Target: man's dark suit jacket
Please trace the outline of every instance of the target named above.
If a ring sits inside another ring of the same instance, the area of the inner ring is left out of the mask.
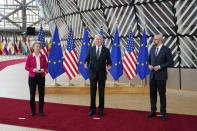
[[[106,62],[107,60],[107,65],[111,65],[110,66],[112,65],[110,54],[110,53],[109,49],[103,46],[102,45],[102,49],[98,60],[97,61],[96,50],[96,46],[92,47],[91,46],[88,50],[87,57],[86,55],[85,64],[87,61],[89,65],[90,63],[90,69],[89,76],[90,80],[95,80],[96,78],[96,71],[98,74],[99,80],[106,80]]]
[[[149,55],[149,65],[155,66],[160,65],[160,69],[157,71],[151,71],[150,75],[150,79],[159,80],[167,80],[167,67],[172,66],[173,64],[173,57],[169,48],[163,45],[162,46],[157,56],[155,54],[156,47],[155,46],[153,47],[152,48]]]

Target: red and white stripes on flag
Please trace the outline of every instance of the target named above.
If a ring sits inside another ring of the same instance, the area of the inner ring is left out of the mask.
[[[76,74],[79,74],[78,67],[78,63],[77,52],[75,50],[75,46],[72,32],[72,28],[70,26],[69,35],[68,33],[68,37],[65,53],[64,52],[65,57],[64,55],[63,67],[68,76],[70,80],[78,75]]]
[[[135,51],[133,51],[129,54],[126,50],[123,60],[123,69],[130,81],[132,79],[136,76],[136,55]]]
[[[38,35],[38,41],[42,42],[41,43],[41,48],[40,53],[45,56],[47,63],[48,61],[48,56],[47,49],[44,36],[42,25],[41,24],[40,29]]]
[[[123,69],[127,76],[129,80],[133,79],[136,75],[137,74],[136,71],[136,63],[137,59],[135,51],[134,42],[132,32],[132,31],[131,29],[129,36],[127,45],[123,60]]]
[[[47,62],[48,62],[48,58],[47,47],[46,46],[40,50],[41,54],[43,54],[45,57]]]
[[[78,69],[78,65],[77,60],[78,62],[77,54],[74,48],[70,53],[66,48],[63,64],[63,67],[68,76],[70,80],[75,77],[79,74]]]

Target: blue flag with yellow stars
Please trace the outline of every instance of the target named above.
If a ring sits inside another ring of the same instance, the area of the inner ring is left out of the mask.
[[[122,77],[123,72],[122,67],[121,52],[120,44],[119,39],[118,28],[116,28],[116,30],[113,43],[111,51],[111,55],[112,67],[110,71],[109,71],[111,74],[114,80],[118,80],[121,75]]]
[[[61,46],[59,37],[58,30],[58,29],[56,25],[55,29],[52,42],[50,51],[48,59],[48,71],[52,78],[54,79],[56,78],[65,72],[63,68],[63,59],[64,59]]]
[[[139,52],[139,54],[137,60],[137,69],[136,69],[139,76],[142,81],[150,72],[149,68],[148,67],[148,49],[146,37],[146,33],[145,28],[143,34],[141,41]]]
[[[80,56],[79,60],[78,69],[81,74],[85,80],[87,80],[89,76],[89,66],[88,69],[85,69],[84,66],[84,62],[86,58],[87,53],[90,46],[88,34],[87,29],[85,26],[84,33],[81,49]]]

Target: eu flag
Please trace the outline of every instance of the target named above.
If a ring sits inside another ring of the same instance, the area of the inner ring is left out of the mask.
[[[78,67],[79,72],[80,72],[85,80],[87,80],[89,76],[89,66],[88,69],[85,69],[84,67],[84,63],[88,50],[90,46],[88,34],[87,29],[85,26],[84,33],[82,44],[80,55]]]
[[[148,61],[147,63],[148,59],[148,49],[146,37],[146,33],[145,28],[144,30],[140,46],[139,53],[137,61],[137,69],[136,69],[139,76],[142,81],[150,72],[150,70],[148,68]]]
[[[118,30],[116,27],[116,30],[113,43],[111,51],[111,55],[112,67],[110,71],[111,74],[114,80],[118,80],[121,75],[122,77],[123,72],[122,67],[121,52],[119,38]]]
[[[56,78],[65,72],[63,68],[63,60],[64,58],[62,52],[59,36],[57,27],[56,25],[55,29],[52,42],[50,51],[48,59],[48,71],[52,78],[54,79]]]
[[[102,26],[101,26],[99,34],[102,35],[103,40],[102,45],[102,46],[106,46],[105,45],[104,37],[103,30]]]

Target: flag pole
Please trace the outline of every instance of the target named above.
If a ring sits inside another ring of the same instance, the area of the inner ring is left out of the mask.
[[[144,24],[144,27],[147,31],[147,26],[148,25]]]
[[[86,85],[86,80],[84,78],[84,88]]]
[[[117,79],[118,85],[114,79],[113,83],[114,88],[115,87],[119,87],[119,78],[118,81]]]
[[[144,87],[143,82],[143,80],[141,80],[141,86]]]
[[[68,80],[68,86],[71,86],[71,83],[69,77]]]
[[[87,85],[85,78],[84,80],[84,87],[88,86],[88,83]]]
[[[119,79],[117,80],[118,82],[117,87],[119,87]]]
[[[86,27],[88,27],[88,22],[86,22]]]
[[[147,86],[147,78],[146,76],[145,81],[144,87]]]
[[[130,87],[134,86],[131,81],[130,79],[129,83],[129,87]]]
[[[60,84],[58,84],[56,78],[54,80],[54,84],[52,85],[56,86],[60,86]]]
[[[116,22],[116,26],[118,29],[118,19]]]
[[[68,76],[68,84],[65,85],[68,86],[74,86],[74,84],[72,84],[70,78]]]

